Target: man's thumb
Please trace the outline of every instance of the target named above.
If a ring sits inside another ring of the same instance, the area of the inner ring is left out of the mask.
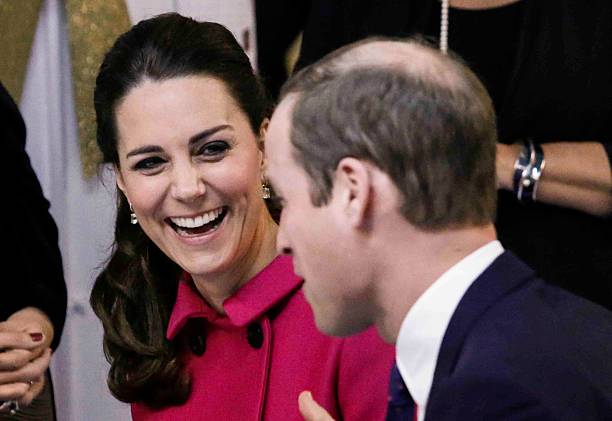
[[[334,421],[332,417],[328,414],[326,410],[322,407],[314,400],[310,391],[304,391],[300,393],[298,400],[300,413],[303,417],[305,421]]]

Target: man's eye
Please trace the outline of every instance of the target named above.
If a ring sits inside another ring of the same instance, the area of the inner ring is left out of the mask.
[[[135,164],[133,168],[136,170],[143,170],[145,171],[154,169],[165,162],[162,158],[158,157],[150,157],[139,161]]]
[[[208,143],[204,145],[199,149],[198,154],[208,157],[213,157],[217,156],[222,155],[229,149],[229,144],[224,141],[214,141]]]

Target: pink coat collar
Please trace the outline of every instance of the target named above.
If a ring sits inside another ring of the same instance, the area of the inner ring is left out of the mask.
[[[230,322],[237,326],[244,326],[258,318],[301,286],[302,280],[293,273],[292,259],[288,256],[277,256],[272,262],[245,284],[232,296],[225,300],[223,306]],[[190,276],[185,273],[178,284],[177,298],[171,314],[167,331],[167,338],[171,341],[191,318],[204,318],[213,321],[223,317],[206,304],[193,284]],[[292,276],[287,276],[288,272]]]

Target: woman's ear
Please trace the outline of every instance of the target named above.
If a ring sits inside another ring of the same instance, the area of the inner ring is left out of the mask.
[[[269,118],[265,118],[262,122],[259,129],[258,138],[258,147],[262,153],[265,149],[265,144],[264,146],[265,141],[265,137],[269,126],[270,121]]]
[[[351,157],[345,157],[339,161],[335,172],[334,187],[332,200],[337,201],[340,211],[347,217],[350,224],[356,228],[365,228],[368,224],[368,212],[371,206],[372,194],[372,181],[369,167],[361,160]]]
[[[117,187],[125,194],[125,184],[120,170],[118,166],[116,165],[113,166],[116,180]]]
[[[265,138],[268,128],[270,122],[269,118],[265,118],[262,122],[260,126],[259,133],[257,140],[258,144],[257,145],[260,152],[260,165],[262,169],[265,167]]]

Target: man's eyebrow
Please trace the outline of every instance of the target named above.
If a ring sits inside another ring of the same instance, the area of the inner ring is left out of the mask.
[[[190,146],[200,141],[209,137],[217,132],[225,129],[232,128],[232,126],[227,124],[223,124],[202,131],[194,135],[189,138],[189,144]],[[161,147],[155,145],[148,145],[141,147],[137,148],[131,151],[126,154],[126,158],[140,154],[157,153],[164,151]]]

